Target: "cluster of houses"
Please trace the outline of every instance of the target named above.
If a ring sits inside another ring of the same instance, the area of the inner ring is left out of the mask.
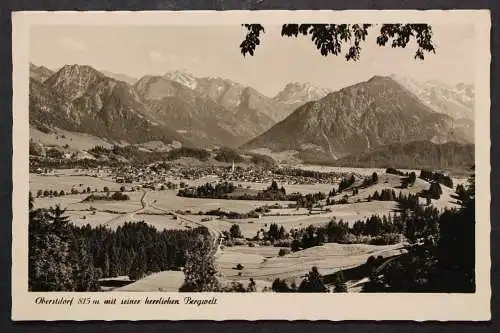
[[[146,166],[125,165],[118,168],[109,168],[104,171],[100,170],[99,172],[109,172],[112,179],[117,183],[130,184],[140,184],[142,188],[148,188],[156,190],[165,189],[175,189],[178,187],[183,187],[189,183],[205,178],[207,179],[211,178],[231,182],[241,182],[270,184],[273,180],[281,184],[303,185],[305,184],[312,185],[320,183],[330,183],[332,180],[327,179],[293,175],[285,175],[275,172],[274,169],[250,166],[244,167],[236,167],[233,165],[228,167],[218,166],[203,166],[183,167],[165,164],[166,163],[154,163]]]
[[[230,172],[223,173],[221,177],[224,181],[262,183],[270,183],[275,181],[281,184],[294,185],[305,185],[326,184],[335,183],[341,180],[341,176],[328,178],[320,178],[292,175],[283,175],[283,174],[274,172],[274,169],[266,169],[249,167],[245,168],[241,168],[237,167]]]

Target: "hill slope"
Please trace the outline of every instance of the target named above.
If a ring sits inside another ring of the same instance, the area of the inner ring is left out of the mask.
[[[37,128],[46,127],[58,127],[65,130],[85,133],[117,141],[136,143],[158,140],[168,143],[179,141],[190,146],[188,141],[181,138],[176,132],[149,119],[145,107],[131,86],[124,82],[115,80],[88,66],[72,65],[66,65],[43,82],[30,78],[30,124]]]
[[[427,141],[415,141],[402,144],[393,144],[377,148],[360,154],[347,156],[334,162],[336,166],[377,168],[418,168],[423,169],[427,168],[435,170],[437,169],[452,170],[469,170],[470,166],[474,164],[474,144],[461,144],[454,142],[450,142],[442,144],[437,144]]]
[[[435,112],[424,104],[413,94],[390,77],[375,76],[369,80],[329,94],[320,100],[307,103],[296,110],[292,114],[263,134],[242,146],[246,149],[268,148],[274,151],[295,150],[307,155],[320,156],[334,160],[346,155],[363,152],[372,148],[393,143],[423,140],[439,143],[450,141],[468,142],[470,138],[464,131],[453,127],[452,117]]]
[[[139,80],[133,87],[147,106],[148,113],[155,121],[175,129],[182,136],[200,146],[204,146],[212,144],[233,146],[243,142],[251,136],[244,131],[239,132],[235,130],[237,119],[232,119],[227,116],[233,113],[211,100],[203,98],[195,91],[179,83],[160,76],[146,76]]]

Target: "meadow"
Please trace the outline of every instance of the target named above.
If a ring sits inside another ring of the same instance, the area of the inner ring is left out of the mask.
[[[312,211],[302,208],[287,208],[290,201],[269,201],[187,198],[177,196],[177,190],[153,190],[125,191],[131,200],[119,201],[98,200],[89,202],[83,201],[89,194],[73,194],[61,196],[35,198],[36,208],[48,208],[57,204],[66,209],[71,222],[77,225],[103,225],[114,229],[126,222],[143,221],[159,230],[167,229],[191,229],[203,224],[215,235],[228,231],[234,224],[238,225],[243,237],[250,239],[263,230],[267,231],[273,222],[287,231],[305,228],[310,225],[322,226],[333,219],[346,222],[350,225],[373,215],[381,216],[395,213],[397,206],[396,201],[366,201],[367,197],[386,189],[393,189],[398,196],[400,190],[404,195],[417,193],[429,189],[430,183],[418,178],[409,188],[400,188],[404,177],[387,173],[380,169],[367,169],[361,170],[321,167],[321,170],[355,172],[358,176],[354,185],[359,186],[363,180],[374,172],[378,172],[378,183],[365,187],[359,187],[356,193],[348,189],[330,199],[336,200],[345,199],[345,203],[325,206],[323,211]],[[224,283],[240,282],[245,286],[250,278],[254,279],[259,290],[270,286],[275,278],[301,279],[314,265],[325,275],[361,265],[371,256],[389,257],[402,253],[402,244],[383,246],[360,244],[344,244],[330,243],[279,256],[280,247],[264,246],[254,245],[223,246],[216,254],[216,265]],[[85,175],[85,171],[69,170],[57,170],[54,175],[30,174],[30,190],[34,193],[44,189],[70,192],[73,187],[79,191],[88,188],[101,190],[106,186],[112,191],[118,191],[123,184],[116,183],[109,177],[93,177]],[[122,291],[177,291],[183,280],[183,273],[178,271],[166,271],[153,274],[115,290]],[[257,218],[230,219],[204,215],[207,211],[219,209],[228,212],[247,213],[265,205],[271,206],[277,204],[284,208],[273,209]],[[304,194],[321,191],[327,194],[336,184],[296,185],[278,184],[285,187],[287,193],[296,192]],[[431,202],[438,209],[456,206],[452,197],[455,190],[441,185],[443,193],[440,198]],[[270,184],[262,183],[234,182],[244,190],[249,188],[254,191],[266,188]],[[200,184],[208,180],[213,181],[218,179],[211,177],[192,181],[190,185]],[[454,179],[454,185],[463,183],[466,179]],[[235,269],[238,264],[243,265],[242,269]],[[172,211],[181,214],[174,217]]]

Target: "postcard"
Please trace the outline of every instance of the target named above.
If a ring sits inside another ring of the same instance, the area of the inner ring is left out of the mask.
[[[434,10],[320,11],[13,12],[13,201],[12,320],[345,320],[486,321],[490,319],[490,12],[485,10]]]

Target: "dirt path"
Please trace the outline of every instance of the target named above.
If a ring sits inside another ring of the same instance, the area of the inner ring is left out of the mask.
[[[171,214],[177,218],[191,223],[207,229],[214,239],[214,245],[217,246],[217,250],[215,255],[218,256],[219,252],[220,252],[220,248],[222,241],[222,232],[219,230],[195,220],[190,219],[182,215],[178,214],[172,210],[166,210],[158,207],[151,203],[148,203],[150,207],[166,213]]]
[[[102,224],[105,225],[109,225],[117,221],[123,220],[124,219],[128,219],[132,220],[133,219],[135,214],[139,213],[145,210],[149,205],[150,204],[145,201],[145,198],[148,192],[147,191],[143,191],[143,193],[140,199],[140,201],[142,208],[139,208],[139,209],[132,212],[125,213],[110,220]]]

